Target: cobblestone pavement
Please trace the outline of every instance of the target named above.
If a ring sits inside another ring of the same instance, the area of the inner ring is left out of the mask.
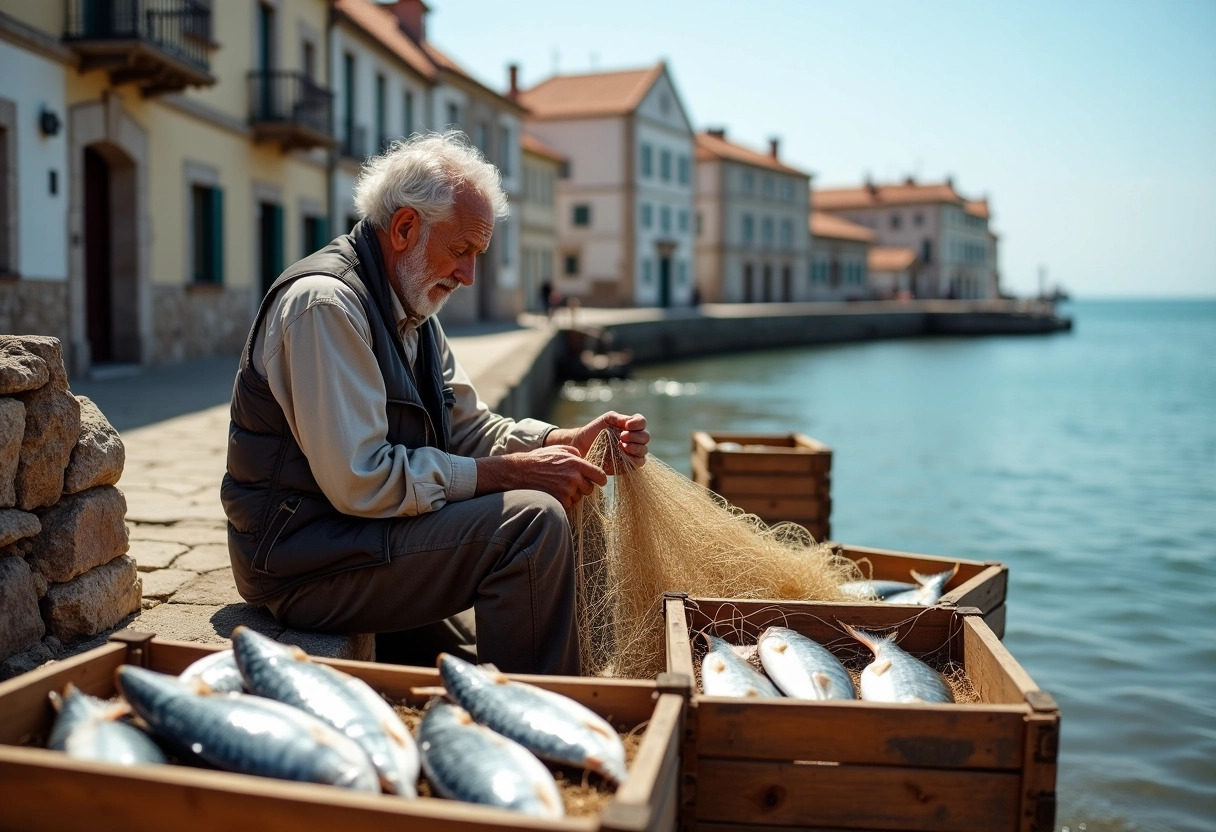
[[[237,361],[233,356],[145,370],[131,375],[74,383],[73,392],[91,397],[120,432],[127,452],[124,471],[118,486],[127,498],[131,556],[136,560],[143,584],[142,612],[123,625],[171,640],[225,643],[236,625],[244,624],[317,655],[371,659],[374,642],[370,636],[345,637],[285,630],[262,608],[246,604],[237,593],[230,570],[226,536],[226,521],[218,494],[225,466],[230,394]],[[516,328],[481,326],[449,330],[452,347],[480,390],[501,387],[498,358],[538,354],[553,335],[547,326]]]

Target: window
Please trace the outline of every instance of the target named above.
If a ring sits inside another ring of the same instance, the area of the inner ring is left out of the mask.
[[[891,229],[896,230],[900,229],[902,224],[902,219],[901,215],[897,213],[892,213],[890,220],[890,225]]]
[[[691,176],[690,172],[691,168],[690,158],[686,155],[681,154],[678,159],[678,181],[682,184],[689,184]]]
[[[447,126],[459,127],[460,123],[460,109],[458,104],[454,102],[448,102],[447,107]]]
[[[388,133],[386,117],[386,91],[387,81],[383,74],[377,73],[375,79],[375,119],[376,139],[378,152],[383,152],[387,147],[390,140]]]
[[[689,229],[689,212],[686,210],[680,210],[678,217],[678,227],[681,232],[687,232]]]
[[[653,213],[651,204],[647,203],[642,203],[641,208],[641,223],[642,227],[648,229],[652,227],[653,219]]]
[[[192,280],[196,283],[220,285],[223,281],[223,191],[218,188],[195,184],[192,188],[191,244],[192,254]]]
[[[327,222],[324,217],[312,215],[304,215],[302,223],[302,256],[306,256],[321,249],[327,244],[328,231]]]
[[[914,214],[913,222],[916,227],[922,227],[924,219],[923,213],[918,212]]]
[[[314,44],[310,41],[304,40],[301,45],[302,47],[301,51],[302,69],[305,77],[312,82],[316,77],[316,49]]]
[[[744,194],[751,195],[754,191],[754,174],[750,171],[744,171],[741,175],[741,189]]]
[[[402,111],[403,115],[402,132],[403,136],[408,137],[414,132],[414,96],[412,91],[405,91],[403,98],[403,107]]]
[[[640,149],[640,159],[641,175],[649,179],[653,174],[653,153],[651,145],[643,143]]]
[[[579,204],[573,206],[572,215],[572,224],[577,227],[588,227],[591,223],[591,207],[587,204]]]
[[[781,247],[787,250],[793,248],[793,222],[788,218],[781,220]]]
[[[663,115],[667,115],[670,112],[671,102],[669,97],[665,92],[660,94],[659,103],[660,110]]]
[[[922,241],[921,259],[923,264],[928,265],[932,262],[932,240],[927,238]]]
[[[785,201],[790,202],[794,200],[794,182],[788,179],[782,180],[782,199]]]
[[[355,96],[355,59],[353,53],[345,52],[343,56],[343,102],[344,106],[343,119],[343,136],[346,153],[350,156],[361,156],[360,149],[355,147],[355,129],[354,116],[356,107]]]
[[[671,207],[664,205],[661,206],[659,215],[660,219],[660,230],[663,232],[670,232],[671,228]]]
[[[500,252],[499,260],[503,266],[509,266],[512,264],[513,254],[511,235],[512,228],[509,220],[501,220],[495,233],[496,241]]]
[[[486,155],[489,156],[489,130],[487,125],[483,122],[479,122],[476,126],[475,140],[474,145]]]
[[[660,179],[663,181],[670,181],[672,174],[672,153],[665,149],[660,151]]]
[[[645,257],[642,261],[642,280],[643,284],[649,284],[653,281],[652,266],[652,261]]]
[[[508,126],[500,126],[499,131],[499,168],[503,176],[507,176],[511,175],[511,160],[512,154],[511,131]]]
[[[765,176],[762,181],[762,194],[765,199],[773,199],[775,188],[774,180],[769,176]]]
[[[568,276],[577,276],[579,273],[579,254],[566,254],[564,257],[564,274]]]
[[[677,283],[684,286],[688,281],[688,263],[683,260],[677,261]]]
[[[742,218],[742,229],[743,241],[745,245],[751,245],[754,241],[754,218],[749,214],[744,214]]]
[[[767,247],[773,245],[774,229],[774,224],[772,218],[765,216],[762,220],[761,230],[762,244]]]

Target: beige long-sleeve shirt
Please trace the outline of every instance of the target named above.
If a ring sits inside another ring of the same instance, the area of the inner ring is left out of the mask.
[[[445,383],[454,390],[450,454],[433,447],[409,448],[387,442],[386,391],[371,344],[371,329],[359,297],[343,282],[322,274],[301,277],[280,292],[272,304],[255,342],[252,358],[254,369],[267,380],[293,434],[310,463],[315,480],[331,503],[342,513],[371,518],[416,515],[474,496],[477,482],[476,458],[539,448],[552,425],[535,419],[512,420],[492,413],[477,394],[440,328],[437,337]],[[390,292],[398,327],[411,367],[417,357],[418,335],[394,293]]]

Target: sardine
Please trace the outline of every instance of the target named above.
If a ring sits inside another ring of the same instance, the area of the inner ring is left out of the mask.
[[[239,627],[232,633],[236,661],[250,692],[299,708],[339,730],[362,748],[375,768],[384,792],[415,798],[420,765],[418,750],[409,731],[385,701],[363,681],[328,666],[312,662],[298,647],[281,644],[247,627]]]
[[[502,673],[492,673],[447,653],[439,655],[438,665],[444,685],[450,696],[478,722],[517,742],[542,759],[583,768],[597,773],[614,783],[623,783],[627,776],[624,746],[618,734],[607,721],[584,706],[562,695],[521,682],[508,680]]]
[[[759,658],[766,674],[786,696],[814,700],[855,699],[856,695],[851,676],[832,652],[815,641],[791,629],[773,626],[761,633],[758,643]]]
[[[954,701],[950,691],[939,674],[922,661],[897,646],[891,633],[885,636],[859,629],[846,624],[845,629],[855,638],[871,650],[875,658],[861,673],[860,684],[861,698],[868,701],[885,702],[910,702],[949,703]]]
[[[870,600],[875,599],[884,600],[891,595],[917,589],[917,584],[903,581],[885,580],[862,580],[843,583],[838,586],[841,591],[853,598],[864,600]]]
[[[424,715],[418,729],[418,739],[423,769],[429,782],[439,795],[457,800],[511,809],[543,817],[561,817],[564,813],[561,796],[552,774],[534,755],[521,745],[476,722],[463,708],[434,699]]]
[[[113,763],[118,765],[159,764],[167,763],[165,755],[152,739],[136,726],[121,720],[130,711],[125,703],[105,701],[82,692],[73,684],[69,683],[62,696],[52,692],[51,697],[58,711],[48,742],[48,748],[64,752],[75,758]]]
[[[194,662],[177,677],[186,685],[192,685],[196,679],[200,681],[213,693],[244,692],[246,689],[232,649],[228,649],[210,654]]]
[[[201,695],[171,676],[124,664],[116,670],[116,683],[124,698],[161,740],[209,764],[230,771],[282,779],[335,785],[378,794],[379,790],[376,773],[366,755],[354,741],[309,714],[279,702],[246,694]]]
[[[736,653],[724,639],[708,634],[702,633],[709,649],[702,660],[701,669],[703,693],[712,696],[743,697],[781,697],[782,693],[774,686],[772,682]]]
[[[883,600],[888,603],[930,606],[938,602],[943,594],[945,586],[958,571],[959,565],[955,564],[951,569],[929,575],[925,575],[911,569],[911,574],[917,583],[914,587],[904,591],[885,596]]]

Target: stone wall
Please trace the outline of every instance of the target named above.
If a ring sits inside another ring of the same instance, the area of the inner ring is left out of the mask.
[[[159,364],[240,352],[249,331],[257,305],[257,299],[250,289],[215,286],[154,286],[153,291],[153,347],[148,363]]]
[[[126,455],[119,435],[89,398],[70,393],[59,339],[50,337],[0,335],[0,680],[72,651],[70,645],[113,628],[141,607],[141,584],[134,560],[127,555],[126,502],[117,487]]]
[[[67,280],[4,279],[0,280],[0,333],[24,332],[52,336],[64,343],[69,343],[68,292]]]

